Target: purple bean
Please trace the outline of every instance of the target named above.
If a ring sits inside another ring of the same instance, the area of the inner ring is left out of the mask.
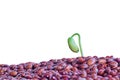
[[[95,58],[90,58],[87,62],[87,63],[89,66],[95,64],[96,61]]]

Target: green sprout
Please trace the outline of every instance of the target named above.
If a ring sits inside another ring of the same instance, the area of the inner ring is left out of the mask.
[[[83,56],[82,47],[81,46],[80,39],[80,35],[77,33],[74,34],[70,37],[68,39],[68,45],[71,50],[72,51],[76,53],[78,53],[80,49],[81,56]],[[78,37],[79,49],[75,42],[73,38],[76,34]]]

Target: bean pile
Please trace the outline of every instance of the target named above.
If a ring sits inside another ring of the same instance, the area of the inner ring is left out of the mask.
[[[101,57],[93,56],[94,57],[89,56],[88,57],[84,57],[70,58],[54,59],[52,59],[48,61],[43,61],[39,63],[30,62],[18,64],[19,65],[13,65],[0,64],[0,80],[120,80],[120,58],[115,58],[112,56]]]

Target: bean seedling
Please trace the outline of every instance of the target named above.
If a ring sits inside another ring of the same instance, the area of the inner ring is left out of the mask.
[[[80,51],[82,58],[83,56],[83,55],[81,44],[80,40],[81,41],[80,39],[80,35],[77,33],[74,34],[70,37],[68,39],[68,45],[71,50],[72,51],[76,53],[78,53]],[[72,38],[77,35],[78,37],[78,41],[79,47],[77,46],[74,39]]]

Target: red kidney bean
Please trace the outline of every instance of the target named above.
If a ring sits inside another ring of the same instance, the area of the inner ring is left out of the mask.
[[[15,71],[11,71],[10,74],[11,76],[15,77],[17,74],[17,72]]]
[[[100,64],[105,64],[106,63],[106,59],[99,59],[98,62]]]
[[[90,58],[87,62],[87,63],[89,66],[95,64],[96,61],[95,58]]]
[[[78,63],[82,63],[86,61],[85,60],[83,57],[79,57],[81,58],[78,58]]]
[[[82,77],[83,78],[87,77],[87,72],[84,70],[82,70],[81,78]]]
[[[78,66],[82,69],[88,68],[88,65],[84,63],[85,64],[81,64]]]
[[[102,76],[104,73],[105,69],[100,69],[98,72],[98,74]]]
[[[115,68],[116,68],[118,67],[118,63],[116,61],[112,61],[109,63],[110,67]]]
[[[27,69],[31,69],[33,67],[33,63],[32,62],[28,62],[27,64],[26,62],[25,68]]]

